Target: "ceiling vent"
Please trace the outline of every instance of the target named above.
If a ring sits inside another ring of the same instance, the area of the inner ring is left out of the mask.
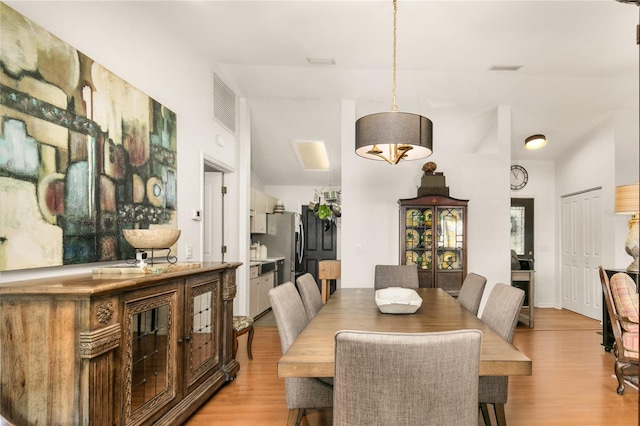
[[[214,88],[213,92],[214,114],[214,118],[229,131],[235,135],[235,94],[224,82],[218,75],[214,73]]]
[[[512,72],[517,71],[523,66],[519,65],[493,65],[488,69],[491,71],[508,71]]]

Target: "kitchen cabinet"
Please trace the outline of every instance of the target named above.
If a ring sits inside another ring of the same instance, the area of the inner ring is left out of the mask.
[[[261,191],[251,187],[250,208],[252,212],[250,216],[250,227],[251,233],[267,233],[267,214],[272,214],[274,210],[277,199]]]
[[[258,267],[252,267],[250,274],[250,293],[249,297],[250,301],[250,315],[254,318],[270,308],[269,292],[274,286],[274,272],[268,272],[261,275],[257,275]]]
[[[424,195],[416,198],[399,200],[400,217],[399,226],[400,243],[399,248],[399,263],[403,265],[417,265],[418,269],[420,287],[439,287],[446,291],[453,296],[457,296],[465,276],[467,261],[466,221],[468,200],[461,200],[441,195]]]
[[[181,424],[221,386],[235,377],[240,366],[233,358],[233,299],[236,293],[236,270],[240,263],[210,263],[197,268],[161,274],[117,275],[80,275],[1,284],[0,289],[0,386],[0,411],[11,423],[19,424],[130,425]]]

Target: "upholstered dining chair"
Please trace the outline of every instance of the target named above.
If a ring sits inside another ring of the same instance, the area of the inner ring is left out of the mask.
[[[418,273],[417,265],[376,265],[375,268],[374,287],[377,289],[392,287],[419,288]]]
[[[462,284],[457,300],[462,306],[475,315],[477,316],[487,279],[483,276],[470,272],[465,278]]]
[[[457,330],[456,331],[425,333],[391,333],[356,331],[338,331],[335,336],[335,363],[333,425],[393,426],[466,425],[477,424],[478,414],[477,385],[482,333],[478,330]],[[426,358],[438,362],[425,362]]]
[[[309,273],[305,273],[296,279],[297,286],[309,321],[313,318],[323,305],[322,298],[319,288],[313,276]]]
[[[512,344],[515,331],[525,295],[524,291],[518,288],[498,282],[493,288],[488,298],[480,319],[505,340]],[[478,397],[484,421],[487,426],[491,424],[487,404],[493,404],[496,419],[498,426],[506,426],[506,420],[504,408],[508,395],[508,376],[479,376],[479,392]]]
[[[269,297],[281,342],[282,354],[286,352],[300,333],[307,325],[309,320],[299,294],[292,282],[287,282],[269,290]],[[299,425],[302,418],[306,414],[306,409],[315,408],[327,408],[332,406],[333,397],[331,388],[322,384],[320,380],[315,380],[311,378],[285,378],[285,388],[287,405],[289,410],[288,425]]]
[[[614,370],[618,382],[617,393],[623,395],[625,388],[624,371],[633,365],[638,366],[639,358],[639,308],[638,295],[633,280],[625,273],[616,273],[609,279],[601,265],[599,271],[606,307],[608,311],[614,337],[613,352],[615,357]]]

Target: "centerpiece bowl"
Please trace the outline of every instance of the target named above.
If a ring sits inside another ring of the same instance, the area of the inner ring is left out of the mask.
[[[379,309],[382,313],[395,314],[411,314],[416,312],[422,304],[422,300],[415,290],[409,288],[394,287],[390,287],[375,291],[375,301]]]
[[[133,248],[140,249],[164,249],[169,248],[174,245],[180,236],[182,230],[174,229],[125,229],[122,231],[125,239]]]

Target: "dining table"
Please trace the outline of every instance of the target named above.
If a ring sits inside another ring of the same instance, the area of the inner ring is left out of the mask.
[[[467,310],[445,291],[439,288],[420,288],[414,289],[422,299],[422,304],[414,314],[387,314],[380,311],[375,301],[375,288],[342,288],[337,290],[333,294],[278,361],[278,376],[283,378],[306,377],[333,377],[335,364],[335,333],[342,330],[400,333],[414,333],[437,332],[467,329],[477,329],[483,333],[479,369],[479,376],[499,376],[532,375],[532,360],[494,331],[479,318]]]

